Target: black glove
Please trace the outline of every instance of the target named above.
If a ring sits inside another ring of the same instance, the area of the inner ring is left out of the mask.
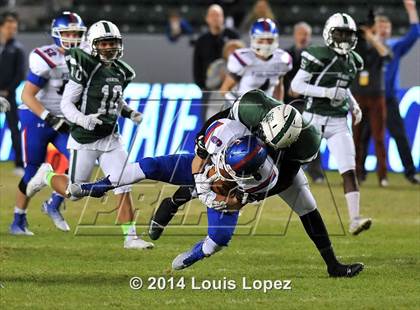
[[[195,141],[195,154],[201,158],[202,159],[206,160],[209,156],[209,154],[206,149],[203,135],[201,135],[197,137]]]
[[[45,122],[56,131],[64,133],[68,133],[70,129],[69,123],[64,119],[65,118],[55,116],[50,113],[49,112],[45,119]]]

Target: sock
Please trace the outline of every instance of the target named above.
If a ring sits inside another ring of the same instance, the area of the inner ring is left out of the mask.
[[[27,212],[27,210],[25,209],[17,208],[19,207],[15,206],[14,211],[15,214],[26,214]]]
[[[51,172],[48,172],[45,177],[45,180],[44,180],[46,184],[50,187],[51,187],[51,181],[52,177],[56,175],[56,172],[55,174],[52,170]]]
[[[192,199],[190,187],[182,186],[177,189],[177,191],[173,194],[172,198],[165,198],[161,203],[153,217],[153,221],[157,223],[162,226],[167,226],[169,222],[170,222],[177,212],[179,207]]]
[[[58,210],[61,204],[64,200],[64,197],[57,193],[58,192],[53,192],[50,198],[47,202],[47,204],[49,209],[56,209]]]
[[[136,230],[135,222],[128,222],[126,223],[121,225],[124,237],[125,240],[129,240],[133,239],[137,237]]]
[[[327,266],[332,266],[338,263],[333,250],[331,244],[327,231],[319,211],[317,209],[300,217],[301,220],[306,232],[311,239],[314,243],[319,251]]]
[[[178,207],[172,200],[172,198],[165,198],[161,203],[154,216],[153,215],[153,220],[157,223],[162,226],[167,226],[168,224],[172,219],[176,213],[178,209]]]
[[[350,192],[345,194],[345,198],[346,198],[349,215],[350,221],[354,220],[354,219],[359,217],[360,196],[360,192],[358,191],[353,191],[355,192]]]

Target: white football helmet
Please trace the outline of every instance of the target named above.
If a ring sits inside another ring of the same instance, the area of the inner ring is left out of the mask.
[[[88,31],[87,36],[88,43],[91,49],[91,54],[94,56],[99,56],[101,61],[108,63],[121,58],[123,54],[123,50],[122,37],[118,28],[113,22],[102,20],[97,22],[90,27]],[[98,49],[98,43],[101,41],[114,41],[115,46],[107,48]]]
[[[356,33],[357,29],[356,24],[352,17],[345,13],[337,13],[329,17],[323,29],[323,37],[326,45],[330,47],[339,54],[344,55],[348,53],[356,47],[357,41],[357,37]]]
[[[280,149],[288,147],[297,140],[302,129],[302,117],[298,110],[290,105],[282,104],[271,109],[260,123],[261,136],[263,136],[266,143],[276,149]]]

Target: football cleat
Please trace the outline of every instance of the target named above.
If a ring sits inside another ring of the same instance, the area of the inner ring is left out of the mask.
[[[417,185],[415,184],[420,184],[420,175],[418,174],[412,174],[414,175],[410,175],[406,176],[406,179],[412,184]]]
[[[124,241],[124,248],[127,249],[141,249],[139,250],[146,249],[152,249],[154,248],[154,244],[150,242],[145,241],[138,237],[134,237],[136,238],[129,238]]]
[[[155,240],[159,239],[165,228],[165,226],[163,226],[153,220],[152,219],[149,226],[149,230],[148,232],[150,239]]]
[[[19,235],[32,236],[35,234],[29,230],[28,227],[28,223],[26,218],[26,214],[21,214],[15,213],[14,216],[14,220],[9,229],[9,233],[13,235]]]
[[[190,266],[206,257],[202,249],[203,244],[205,240],[201,240],[190,250],[186,252],[184,252],[180,254],[173,260],[172,265],[172,269],[175,270],[181,270],[186,268]]]
[[[64,199],[64,198],[54,193],[52,197],[47,201],[45,201],[42,205],[41,210],[42,212],[50,217],[54,224],[59,230],[67,232],[71,230],[69,226],[62,215],[60,211],[60,207],[61,203]]]
[[[104,196],[106,192],[115,188],[109,179],[109,175],[94,182],[88,183],[74,183],[70,184],[67,190],[68,194],[76,198],[80,198],[88,196],[98,198]]]
[[[351,264],[347,265],[339,264],[335,266],[330,268],[329,266],[328,271],[330,277],[353,277],[359,274],[364,268],[364,264],[362,263],[354,263],[356,264]]]
[[[371,227],[372,223],[372,219],[370,218],[356,218],[350,223],[349,232],[351,234],[355,236],[366,230],[367,230]]]
[[[46,176],[49,172],[53,172],[53,170],[52,166],[48,163],[43,163],[38,169],[36,173],[27,184],[26,195],[27,197],[31,197],[33,196],[48,184],[45,182]]]

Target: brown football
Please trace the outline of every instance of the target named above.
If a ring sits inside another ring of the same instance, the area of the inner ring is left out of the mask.
[[[217,180],[213,182],[211,187],[212,191],[219,195],[226,196],[233,193],[234,192],[234,188],[237,187],[237,183],[233,181],[229,181]],[[208,177],[212,176],[216,173],[216,169],[214,167],[210,169],[208,173]],[[224,177],[229,177],[229,176],[226,171],[221,169],[220,171]]]

